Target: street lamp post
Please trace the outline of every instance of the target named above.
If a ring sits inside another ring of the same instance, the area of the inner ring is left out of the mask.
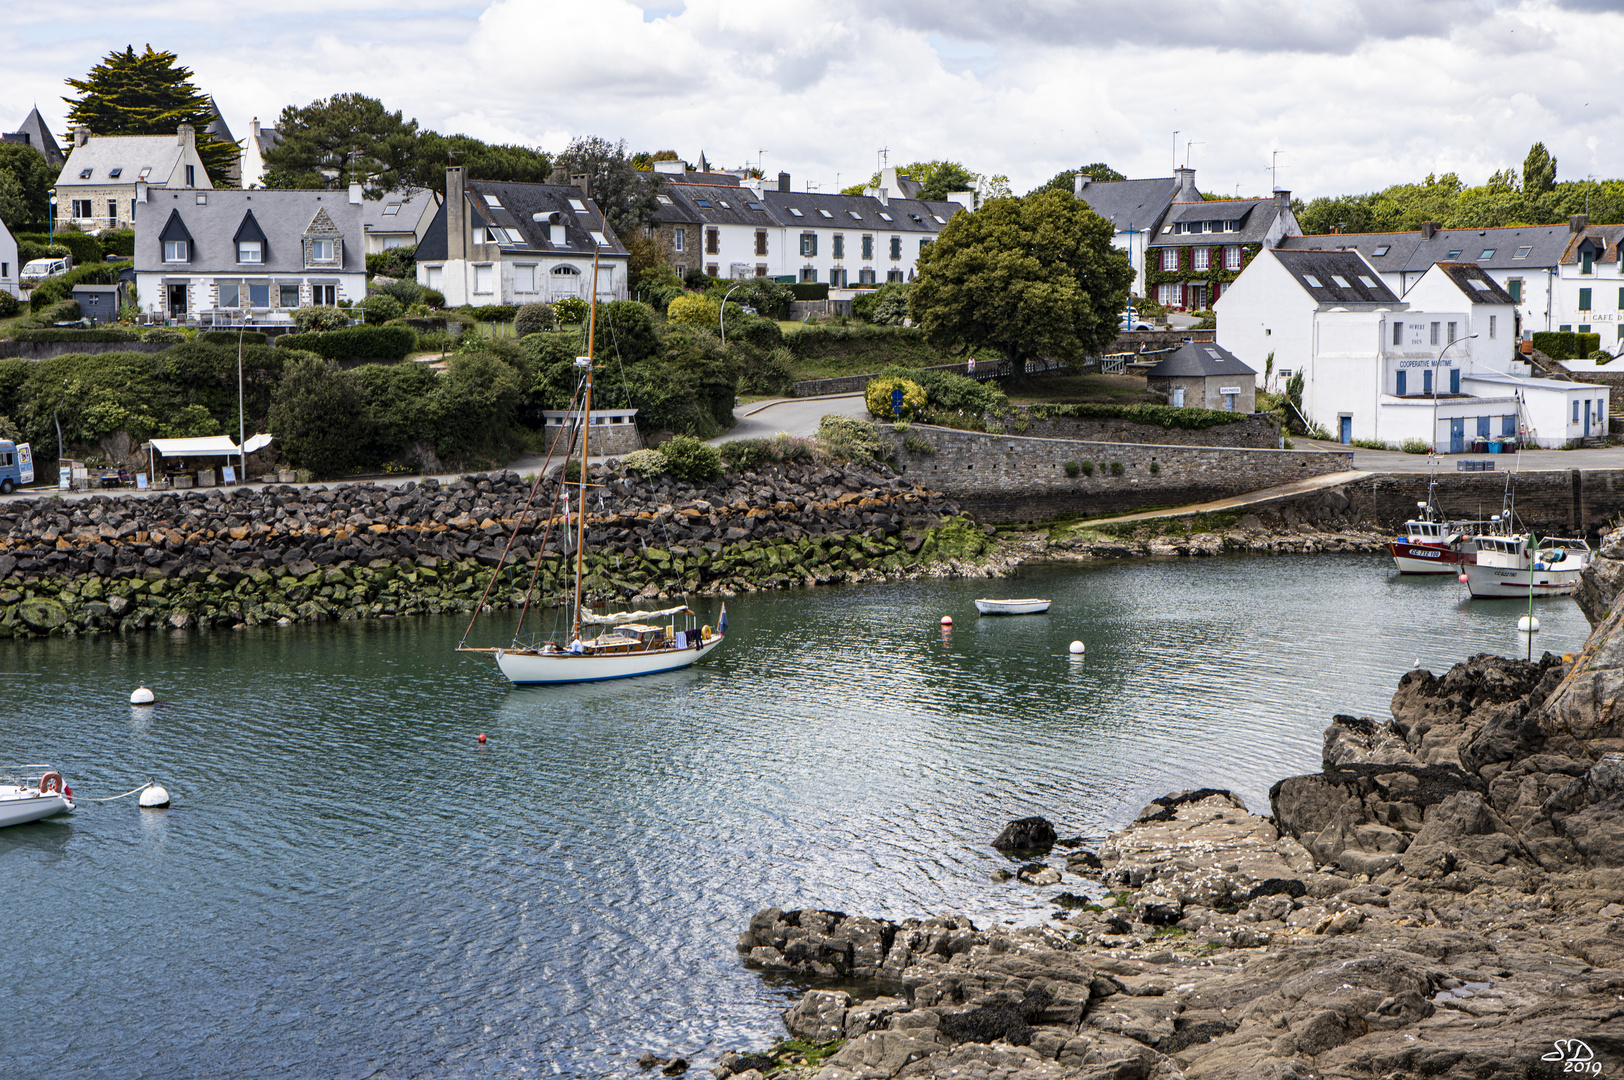
[[[1477,338],[1478,334],[1471,334],[1447,343],[1434,360],[1432,386],[1433,412],[1433,436],[1434,455],[1440,453],[1437,448],[1438,444],[1437,422],[1438,374],[1442,359],[1449,349],[1456,345]]]
[[[740,285],[736,285],[728,290],[724,297],[719,316],[719,320],[721,344],[725,349],[725,312],[726,304],[733,291],[735,291],[742,286],[742,282]]]
[[[56,214],[57,198],[54,189],[50,193],[49,201],[48,224],[48,245],[54,245],[54,221]]]

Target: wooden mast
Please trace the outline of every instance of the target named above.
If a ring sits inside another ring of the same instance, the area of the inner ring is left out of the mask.
[[[579,641],[583,628],[581,616],[583,599],[584,555],[584,530],[586,502],[588,443],[591,424],[592,386],[597,284],[600,248],[595,247],[592,280],[592,294],[589,314],[588,341],[583,414],[582,447],[578,491],[577,556],[574,625],[574,637]]]

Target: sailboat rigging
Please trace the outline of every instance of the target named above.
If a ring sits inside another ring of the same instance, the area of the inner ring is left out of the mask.
[[[470,647],[465,643],[539,492],[546,470],[544,466],[503,552],[457,651],[492,655],[503,675],[516,685],[544,685],[619,679],[673,670],[689,666],[721,645],[727,628],[726,606],[722,607],[717,627],[696,627],[697,615],[686,603],[656,611],[632,611],[597,614],[587,612],[585,591],[588,467],[599,260],[595,250],[586,355],[577,357],[574,364],[582,369],[580,459],[573,537],[575,560],[572,601],[572,633],[567,644],[550,641],[537,645],[521,645],[520,636],[553,520],[550,515],[510,648]],[[571,524],[566,469],[559,474],[566,537]],[[587,627],[596,627],[598,632],[588,637]],[[556,517],[559,500],[555,500],[551,513]],[[569,428],[565,425],[557,438],[562,439]]]

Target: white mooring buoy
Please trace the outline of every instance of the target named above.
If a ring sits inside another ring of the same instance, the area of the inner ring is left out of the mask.
[[[945,627],[951,627],[953,624],[953,620],[951,616],[943,616],[939,624]]]
[[[130,694],[130,700],[131,704],[136,705],[143,705],[152,704],[155,699],[154,692],[142,684]]]
[[[1537,617],[1529,615],[1518,618],[1517,628],[1519,632],[1538,632],[1540,628],[1539,621]]]
[[[1069,651],[1072,655],[1082,655],[1085,651],[1085,646],[1083,642],[1079,641],[1070,642]]]
[[[140,808],[167,808],[170,804],[170,796],[166,789],[159,785],[154,781],[147,786],[141,793],[138,800]]]

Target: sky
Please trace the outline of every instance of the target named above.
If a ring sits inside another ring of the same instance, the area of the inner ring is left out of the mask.
[[[65,78],[80,77],[109,52],[148,44],[177,53],[241,140],[252,116],[269,124],[282,108],[345,92],[365,92],[434,130],[560,150],[577,134],[624,139],[631,151],[665,149],[724,168],[760,163],[769,176],[789,171],[794,189],[831,190],[867,179],[887,151],[890,164],[951,158],[982,174],[1005,174],[1018,194],[1069,168],[1101,160],[1131,177],[1168,175],[1175,164],[1190,164],[1203,191],[1256,196],[1278,187],[1303,197],[1363,192],[1452,170],[1476,185],[1542,140],[1558,159],[1558,179],[1624,176],[1624,143],[1600,137],[1621,125],[1623,57],[1604,43],[1624,40],[1624,0],[1027,0],[489,0],[279,0],[274,12],[205,0],[0,2],[0,130],[13,130],[35,103],[58,135],[65,129]]]

